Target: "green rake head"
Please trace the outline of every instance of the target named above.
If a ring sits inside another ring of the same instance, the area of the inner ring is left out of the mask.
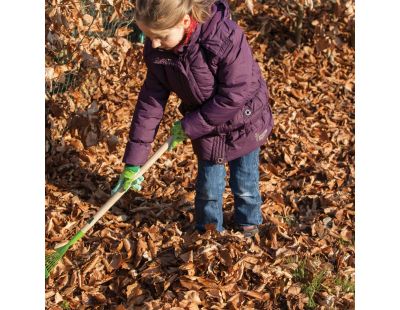
[[[61,259],[68,249],[68,248],[66,245],[56,250],[54,253],[48,254],[45,257],[45,278],[47,279],[49,277],[50,273]]]
[[[45,278],[47,279],[52,271],[67,251],[67,250],[81,238],[83,237],[84,233],[85,232],[80,231],[66,244],[58,248],[53,253],[45,255]]]

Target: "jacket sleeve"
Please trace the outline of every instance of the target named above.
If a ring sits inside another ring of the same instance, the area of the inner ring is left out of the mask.
[[[182,121],[182,125],[185,132],[192,140],[197,139],[205,135],[216,132],[216,127],[232,119],[255,94],[258,88],[252,84],[253,65],[254,61],[250,47],[247,42],[243,31],[235,24],[234,32],[225,40],[226,47],[218,58],[217,62],[218,68],[216,76],[218,83],[217,90],[215,95],[202,104],[200,108],[185,115]]]
[[[151,144],[154,140],[156,134],[163,115],[164,111],[170,92],[167,88],[165,88],[155,74],[153,70],[148,66],[147,76],[139,94],[137,103],[133,117],[130,129],[128,141],[123,159],[123,162],[133,165],[143,165],[146,161],[151,150]]]

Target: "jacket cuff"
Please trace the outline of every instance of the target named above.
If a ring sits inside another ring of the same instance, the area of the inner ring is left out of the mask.
[[[147,160],[149,154],[151,150],[151,143],[143,143],[128,141],[122,161],[127,164],[139,166],[142,166]]]
[[[194,140],[211,133],[215,130],[215,126],[208,124],[201,114],[200,110],[197,110],[186,114],[181,123],[184,131],[187,136],[192,140]]]

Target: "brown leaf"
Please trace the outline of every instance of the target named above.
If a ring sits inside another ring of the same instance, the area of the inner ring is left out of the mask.
[[[126,27],[121,27],[117,29],[115,35],[117,37],[121,37],[129,35],[132,31],[130,28]]]
[[[100,255],[96,255],[86,266],[83,270],[82,273],[83,274],[85,274],[91,271],[95,266],[101,257]]]
[[[199,291],[203,286],[196,281],[197,279],[197,277],[188,276],[184,276],[179,279],[180,285],[189,290]]]
[[[90,147],[96,145],[98,142],[98,138],[97,134],[93,131],[89,131],[86,136],[85,139],[85,147]]]
[[[60,292],[56,292],[55,296],[54,301],[56,304],[61,303],[59,302],[63,301],[63,297],[58,293]]]
[[[328,48],[329,46],[330,48],[330,43],[328,39],[324,38],[323,38],[319,40],[318,40],[316,44],[316,48],[318,52],[320,52]]]
[[[253,16],[254,14],[254,5],[253,0],[245,0],[246,6],[249,11]]]
[[[139,238],[137,242],[136,247],[135,258],[133,264],[134,267],[137,267],[142,259],[144,253],[146,252],[147,248],[147,243],[141,238]]]
[[[288,294],[298,296],[301,291],[301,287],[297,284],[292,285],[290,288],[289,286],[288,293]]]
[[[269,299],[269,294],[267,293],[263,294],[255,291],[246,291],[244,292],[247,296],[261,300],[265,300]]]
[[[111,135],[107,140],[107,142],[108,148],[110,152],[115,152],[117,150],[118,138],[117,136],[113,135]]]
[[[185,299],[190,301],[194,303],[199,305],[203,303],[202,302],[197,291],[190,290],[186,292],[184,296]]]

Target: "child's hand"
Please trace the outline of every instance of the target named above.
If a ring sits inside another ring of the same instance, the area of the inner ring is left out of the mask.
[[[174,138],[169,148],[169,150],[171,150],[188,138],[183,129],[181,123],[181,121],[176,121],[178,122],[175,122],[171,129],[171,134],[173,137]]]
[[[121,186],[122,187],[124,191],[131,189],[135,191],[140,191],[141,189],[141,185],[139,185],[143,182],[144,178],[143,175],[136,179],[134,179],[135,174],[140,171],[140,166],[125,165],[125,167],[122,173],[116,186],[112,189],[111,194],[113,195],[120,190]]]

